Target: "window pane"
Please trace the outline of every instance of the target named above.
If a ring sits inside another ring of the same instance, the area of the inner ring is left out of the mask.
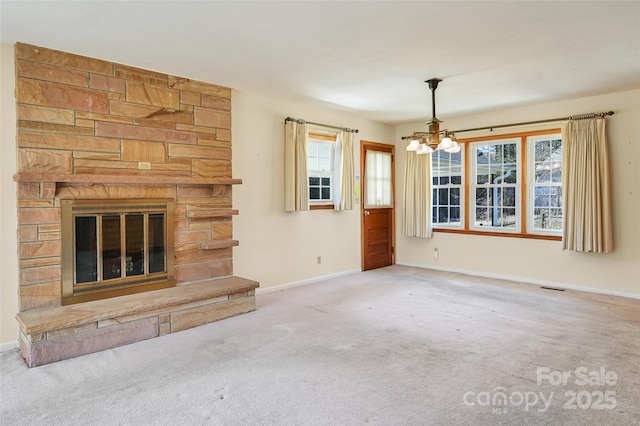
[[[449,184],[449,178],[448,176],[446,177],[440,177],[439,180],[440,180],[439,183],[441,185],[445,185]]]
[[[560,183],[562,180],[562,173],[561,164],[557,163],[554,163],[551,168],[551,181],[555,183]]]
[[[320,144],[313,142],[309,142],[308,145],[308,150],[307,155],[310,157],[317,157],[318,155],[318,145]]]
[[[330,158],[331,156],[331,151],[332,145],[329,143],[321,143],[316,145],[318,145],[318,157],[323,158]]]
[[[501,212],[500,225],[504,227],[511,228],[515,228],[516,222],[516,210],[513,208],[504,208],[506,209],[501,209],[502,211]]]
[[[516,205],[516,189],[512,187],[507,187],[509,188],[502,188],[502,197],[501,202],[500,202],[502,206],[511,207],[515,207]]]
[[[165,264],[164,221],[164,214],[150,214],[149,217],[148,241],[149,273],[165,272]]]
[[[392,207],[392,185],[391,154],[386,152],[367,150],[365,161],[365,189],[366,195],[365,204],[365,208],[388,207]]]
[[[144,216],[141,214],[127,214],[125,217],[126,254],[126,276],[144,275]]]
[[[548,164],[544,163],[536,163],[535,168],[535,181],[538,182],[548,182],[552,179],[550,179],[551,175]]]
[[[511,184],[515,184],[517,181],[517,168],[515,164],[505,164],[504,166],[504,170],[505,176],[503,182],[506,183]]]
[[[489,145],[488,148],[488,160],[490,164],[493,163],[493,164],[502,162],[502,145]]]
[[[495,184],[498,183],[503,183],[503,179],[502,176],[503,174],[502,169],[502,165],[494,165],[496,164],[489,166],[489,170],[490,178],[491,176],[490,182]]]
[[[476,191],[476,205],[480,206],[484,206],[488,205],[487,193],[487,189],[485,188],[477,188]]]
[[[448,214],[448,208],[446,207],[441,207],[437,210],[439,210],[438,214],[440,223],[445,223],[449,221]]]
[[[322,177],[324,178],[321,178],[321,185],[324,186],[330,186],[330,178],[326,177]]]
[[[309,185],[318,186],[320,185],[320,177],[309,177]]]
[[[489,182],[489,177],[485,174],[478,174],[477,177],[477,184],[485,184]]]
[[[487,226],[489,225],[488,221],[489,215],[488,209],[484,208],[476,208],[476,212],[475,225],[478,226]]]
[[[449,204],[453,206],[454,205],[460,205],[460,189],[458,188],[451,188],[450,191],[450,197]]]
[[[534,146],[535,152],[535,161],[540,162],[548,160],[550,156],[551,151],[550,150],[550,142],[546,140],[541,141],[536,141]]]
[[[517,162],[517,148],[515,143],[511,143],[513,144],[507,144],[503,146],[503,153],[502,162],[506,164],[506,163],[511,164],[516,164]]]
[[[102,251],[103,273],[103,279],[106,280],[121,277],[121,243],[120,220],[120,216],[102,216]]]
[[[535,194],[534,203],[534,207],[549,207],[549,187],[537,186],[534,189]]]
[[[446,188],[442,188],[438,190],[438,204],[441,205],[448,205],[449,197],[449,190]]]
[[[317,158],[308,158],[308,171],[317,171],[318,169],[318,162]]]
[[[93,216],[83,217],[75,217],[75,283],[93,282],[97,281],[97,221],[97,217]]]
[[[451,223],[460,223],[460,208],[458,207],[451,207],[450,210],[450,217],[449,219]]]
[[[316,187],[310,187],[309,190],[309,196],[311,200],[319,200],[320,198],[320,188]]]
[[[437,212],[437,208],[434,206],[432,209],[432,223],[439,223]]]
[[[318,161],[318,170],[321,171],[327,172],[330,171],[330,160],[328,159],[319,158]]]
[[[458,175],[459,176],[452,176],[451,179],[451,184],[457,185],[461,185],[462,181],[462,177]]]

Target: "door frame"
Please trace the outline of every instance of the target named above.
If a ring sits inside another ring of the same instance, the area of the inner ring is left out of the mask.
[[[395,159],[395,144],[390,144],[361,140],[360,145],[360,166],[361,176],[360,180],[361,184],[360,220],[361,230],[361,270],[364,271],[365,250],[364,235],[364,221],[366,181],[365,175],[366,148],[382,148],[386,150],[391,149],[392,197],[392,215],[391,234],[392,242],[391,265],[396,264],[396,216]]]

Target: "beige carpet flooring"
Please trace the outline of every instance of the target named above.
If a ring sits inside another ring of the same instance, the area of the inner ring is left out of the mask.
[[[393,266],[257,296],[258,311],[168,336],[31,369],[27,368],[16,349],[0,353],[0,421],[2,425],[491,425],[635,425],[640,423],[640,300],[568,291],[546,290],[536,286],[400,266]]]

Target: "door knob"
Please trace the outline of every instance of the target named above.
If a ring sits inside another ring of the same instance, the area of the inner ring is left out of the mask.
[[[369,216],[370,214],[370,212],[365,210],[364,213],[365,216]]]

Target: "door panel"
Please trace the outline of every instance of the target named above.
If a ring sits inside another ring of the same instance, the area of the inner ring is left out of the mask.
[[[393,191],[394,187],[393,146],[389,145],[363,141],[361,151],[361,168],[363,177],[362,184],[362,194],[363,198],[362,209],[362,269],[367,270],[387,266],[395,263],[394,250],[394,219],[395,215]],[[371,155],[384,152],[385,156]],[[372,200],[377,200],[380,204],[379,206]],[[372,193],[366,191],[377,191]]]

